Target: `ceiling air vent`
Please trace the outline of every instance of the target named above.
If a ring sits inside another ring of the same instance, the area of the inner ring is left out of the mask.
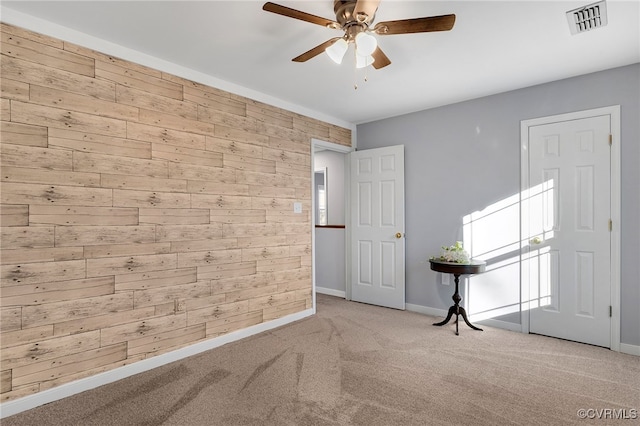
[[[576,34],[602,27],[607,25],[607,20],[606,5],[605,1],[601,1],[586,6],[569,11],[566,14],[571,34]]]

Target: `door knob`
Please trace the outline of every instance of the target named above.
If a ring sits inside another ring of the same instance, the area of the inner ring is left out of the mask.
[[[395,237],[398,239],[402,238],[403,234],[399,232],[395,234]]]
[[[530,240],[530,242],[531,244],[536,245],[541,243],[542,241],[542,239],[541,238],[537,236]]]

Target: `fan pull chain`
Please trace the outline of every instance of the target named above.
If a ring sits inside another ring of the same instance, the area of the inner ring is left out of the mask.
[[[356,90],[358,89],[357,78],[357,52],[355,48],[354,51],[354,90]]]

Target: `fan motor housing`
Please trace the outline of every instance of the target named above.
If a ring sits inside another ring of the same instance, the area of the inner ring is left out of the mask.
[[[353,14],[357,0],[334,0],[334,11],[336,15],[336,19],[343,29],[347,26],[351,25],[355,23],[364,24],[358,22],[357,18]],[[373,21],[374,16],[369,17],[369,22]]]

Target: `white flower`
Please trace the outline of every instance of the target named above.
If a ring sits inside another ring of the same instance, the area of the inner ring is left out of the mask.
[[[458,241],[453,245],[449,247],[442,246],[442,250],[441,254],[438,258],[434,258],[435,260],[439,260],[447,262],[467,264],[470,263],[469,254],[464,250],[462,241]]]

